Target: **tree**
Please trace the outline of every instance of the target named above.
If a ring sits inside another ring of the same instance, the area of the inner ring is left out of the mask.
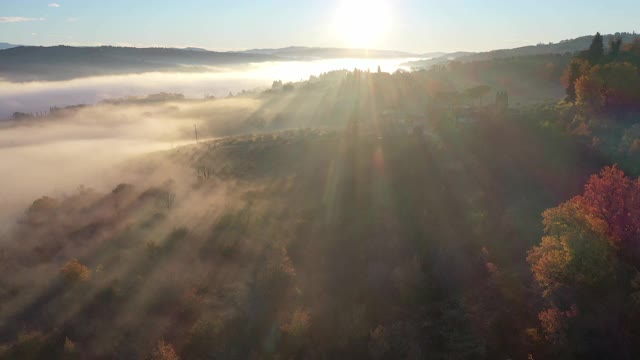
[[[193,325],[193,326],[189,333],[187,341],[182,350],[183,358],[196,360],[203,359],[208,359],[212,353],[214,353],[218,350],[220,345],[218,337],[222,328],[222,323],[218,321],[215,322],[202,318]]]
[[[592,63],[596,63],[601,60],[604,54],[604,43],[603,38],[599,32],[595,36],[590,47],[588,51],[588,58]]]
[[[605,108],[605,104],[603,95],[605,87],[605,82],[599,70],[599,65],[594,70],[587,74],[580,76],[575,82],[576,103],[583,109],[591,113],[596,113],[600,112]]]
[[[294,311],[289,320],[281,325],[280,328],[283,332],[293,336],[300,336],[304,334],[308,330],[310,323],[311,317],[308,311],[301,310]]]
[[[567,100],[571,100],[574,95],[576,103],[589,113],[607,112],[607,113],[623,115],[640,108],[640,74],[637,67],[629,62],[621,62],[617,61],[588,67],[578,60],[574,60],[565,73],[565,80],[567,84]]]
[[[160,340],[155,347],[151,353],[150,360],[178,360],[180,359],[172,345],[167,343],[163,340]]]
[[[21,112],[14,112],[11,118],[13,120],[23,120],[28,119],[34,117],[30,114]]]
[[[91,270],[86,266],[81,263],[76,259],[73,259],[65,264],[61,271],[62,276],[69,282],[74,283],[74,282],[87,281],[91,278]]]
[[[614,166],[603,169],[600,174],[592,176],[585,187],[584,193],[557,207],[543,212],[544,234],[541,244],[529,251],[527,259],[535,279],[540,286],[546,307],[539,313],[540,324],[547,340],[560,346],[555,349],[566,353],[555,357],[564,358],[569,354],[577,358],[631,358],[626,347],[622,345],[632,340],[637,330],[634,320],[620,321],[636,314],[637,308],[630,293],[636,291],[636,283],[628,281],[638,274],[635,266],[628,266],[633,257],[638,231],[638,182],[630,179]]]
[[[501,110],[506,110],[508,107],[509,102],[508,101],[508,95],[507,91],[498,91],[496,94],[496,99],[495,104],[496,102],[496,107]]]
[[[65,360],[73,360],[80,359],[80,354],[77,348],[76,343],[71,340],[67,337],[65,337],[63,348],[64,355],[63,358]]]
[[[56,211],[59,205],[60,205],[58,200],[45,196],[33,202],[31,206],[26,210],[27,221],[32,225],[41,225],[49,223],[55,218],[57,212]]]
[[[479,100],[481,104],[483,98],[491,91],[491,87],[484,85],[480,85],[482,86],[478,86],[465,90],[465,94],[472,102],[476,100]]]
[[[593,227],[588,214],[583,207],[579,196],[557,207],[548,210],[543,213],[543,221],[545,234],[540,245],[533,248],[528,255],[528,260],[531,265],[534,276],[542,288],[544,296],[550,296],[564,286],[593,285],[611,273],[612,266],[610,262],[612,248],[603,229]]]
[[[600,76],[604,79],[605,85],[603,89],[603,101],[605,109],[614,113],[625,113],[632,110],[637,109],[640,104],[640,76],[638,72],[638,68],[627,62],[621,63],[617,62],[604,65],[600,70],[602,74]]]
[[[293,84],[291,83],[287,83],[282,86],[282,90],[285,92],[290,92],[294,90],[295,88]]]
[[[611,38],[609,41],[609,55],[613,57],[617,57],[620,53],[622,46],[622,38],[619,36],[614,37],[616,38]]]
[[[629,53],[637,57],[640,57],[640,38],[636,37],[632,42],[624,46],[624,50]]]
[[[624,172],[614,166],[603,169],[600,174],[592,176],[585,188],[584,196],[578,197],[578,201],[585,210],[592,226],[606,233],[614,244],[625,250],[637,253],[638,249],[638,238],[640,234],[640,183],[625,176]]]
[[[565,82],[566,94],[566,101],[571,102],[575,102],[577,98],[576,91],[576,80],[582,76],[582,71],[583,65],[581,61],[577,59],[574,59],[569,66],[565,72],[563,76],[563,81]]]
[[[20,359],[42,359],[51,354],[47,354],[47,350],[51,350],[47,346],[50,341],[49,338],[40,332],[35,331],[19,335],[16,342],[9,348],[5,355],[0,351],[0,358],[9,360]]]

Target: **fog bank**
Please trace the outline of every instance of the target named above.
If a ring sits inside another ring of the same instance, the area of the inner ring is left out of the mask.
[[[50,107],[60,107],[81,104],[94,104],[102,100],[118,97],[142,95],[161,92],[180,93],[189,98],[202,98],[207,95],[221,97],[244,90],[270,86],[274,80],[281,80],[285,82],[303,80],[313,75],[318,75],[329,71],[355,68],[376,70],[379,65],[383,71],[392,72],[404,67],[400,65],[412,59],[335,59],[299,62],[277,62],[252,64],[244,68],[211,68],[209,72],[155,72],[149,73],[81,78],[65,81],[16,83],[4,81],[0,81],[0,119],[6,119],[16,112],[35,113],[48,111]]]

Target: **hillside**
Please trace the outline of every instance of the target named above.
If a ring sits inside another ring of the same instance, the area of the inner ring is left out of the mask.
[[[153,71],[211,71],[211,67],[224,67],[271,61],[310,60],[345,58],[379,58],[383,59],[396,58],[431,57],[442,53],[420,55],[403,52],[359,49],[324,48],[293,47],[281,49],[260,49],[237,52],[216,52],[198,48],[141,48],[105,46],[99,47],[82,47],[60,46],[50,47],[18,46],[0,50],[0,76],[11,81],[54,80],[62,80],[88,76],[148,72]]]
[[[7,43],[0,42],[0,50],[2,50],[17,47],[21,45],[15,45]]]
[[[347,58],[403,58],[426,57],[432,57],[444,55],[444,53],[422,54],[417,54],[405,52],[384,50],[364,49],[330,48],[306,47],[293,46],[291,47],[276,49],[255,49],[243,51],[243,53],[254,54],[272,55],[289,58],[304,59],[324,59]]]
[[[591,35],[568,40],[564,40],[557,43],[541,44],[509,49],[503,49],[486,52],[476,53],[464,53],[450,54],[436,58],[411,62],[407,63],[408,66],[419,68],[427,68],[431,66],[448,62],[454,60],[464,62],[482,61],[524,56],[532,56],[554,54],[571,54],[588,49],[595,36]],[[629,33],[621,33],[613,35],[605,35],[604,40],[606,45],[610,39],[618,36],[622,37],[623,43],[629,43],[635,39],[638,35]]]
[[[366,358],[370,353],[391,351],[369,347],[383,340],[400,344],[394,353],[409,354],[414,346],[432,354],[465,353],[494,355],[522,353],[518,344],[504,345],[494,340],[493,320],[513,336],[528,319],[525,307],[514,306],[506,314],[500,304],[527,297],[528,271],[521,253],[538,240],[539,212],[577,190],[591,169],[581,167],[585,160],[574,148],[561,144],[542,146],[545,136],[527,136],[526,126],[490,121],[442,137],[446,148],[392,126],[373,137],[368,125],[347,132],[303,130],[227,138],[159,153],[130,162],[123,170],[141,180],[116,186],[108,194],[85,189],[61,198],[41,198],[28,209],[13,235],[25,240],[4,250],[3,274],[16,274],[38,280],[28,284],[2,274],[0,341],[35,323],[51,332],[30,335],[33,343],[54,349],[68,336],[76,344],[75,351],[91,358],[119,357],[142,358],[157,336],[173,342],[186,359],[199,359],[211,354],[225,358],[248,358],[252,354],[273,351],[289,356],[303,349],[337,358]],[[509,298],[490,285],[494,276],[485,269],[488,260],[511,271],[501,286],[511,291]],[[524,175],[509,164],[524,161],[555,177],[544,179]],[[271,336],[274,322],[278,333],[271,351],[259,345]],[[555,194],[538,195],[550,182],[560,186]],[[547,154],[565,154],[557,163],[544,161]],[[396,328],[379,339],[371,331]],[[464,298],[473,299],[479,308],[466,309]],[[144,322],[148,330],[137,331]],[[514,237],[518,242],[505,246]]]
[[[283,60],[273,56],[265,55],[164,48],[132,48],[104,46],[100,47],[71,47],[67,46],[45,47],[28,47],[22,46],[0,51],[0,76],[12,81],[46,80],[59,80],[85,76],[171,70],[176,71],[199,71],[199,67],[229,66],[268,61]]]
[[[475,85],[487,85],[493,90],[504,90],[508,91],[511,101],[517,103],[527,104],[558,100],[564,96],[564,87],[561,80],[562,74],[572,59],[572,55],[560,54],[548,54],[546,55],[534,55],[463,62],[449,62],[447,66],[442,64],[432,66],[429,72],[434,78],[443,78],[455,84],[457,88],[471,87]]]

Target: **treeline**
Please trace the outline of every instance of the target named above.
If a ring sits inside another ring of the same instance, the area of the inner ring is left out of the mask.
[[[605,50],[603,37],[598,33],[594,39],[590,49],[582,53],[572,61],[565,75],[565,81],[567,85],[567,101],[574,102],[595,117],[605,112],[619,119],[640,110],[640,39],[636,38],[633,42],[623,45],[621,38],[612,39],[609,44],[608,49]]]
[[[627,176],[619,166],[608,166],[588,180],[583,192],[566,202],[543,213],[544,235],[540,244],[528,252],[528,260],[543,300],[543,308],[538,315],[541,326],[536,336],[541,336],[550,345],[547,356],[559,358],[602,358],[633,359],[639,356],[638,298],[640,226],[640,180]],[[612,39],[606,48],[601,35],[597,34],[588,50],[576,55],[565,72],[566,100],[548,111],[556,120],[546,125],[565,132],[607,163],[617,163],[636,177],[640,168],[637,156],[640,139],[637,129],[640,123],[640,39],[624,45],[621,38]]]

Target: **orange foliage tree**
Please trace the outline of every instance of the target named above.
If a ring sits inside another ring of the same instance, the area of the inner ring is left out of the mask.
[[[594,334],[607,341],[621,341],[634,325],[618,322],[623,317],[628,316],[634,307],[630,298],[634,290],[627,279],[633,278],[638,260],[638,238],[640,234],[640,183],[629,178],[617,166],[605,168],[598,174],[591,177],[585,187],[584,193],[557,207],[543,212],[544,235],[541,244],[528,251],[528,258],[534,278],[539,285],[547,307],[540,312],[539,319],[547,340],[557,343],[564,343],[570,339],[583,339]],[[578,348],[591,346],[582,343]]]
[[[156,345],[151,354],[149,358],[151,360],[178,360],[180,359],[174,348],[171,344],[165,342],[164,340],[160,340]]]
[[[73,259],[65,264],[61,271],[62,276],[68,281],[71,282],[88,281],[91,277],[91,270],[86,266],[81,263],[76,259]]]

